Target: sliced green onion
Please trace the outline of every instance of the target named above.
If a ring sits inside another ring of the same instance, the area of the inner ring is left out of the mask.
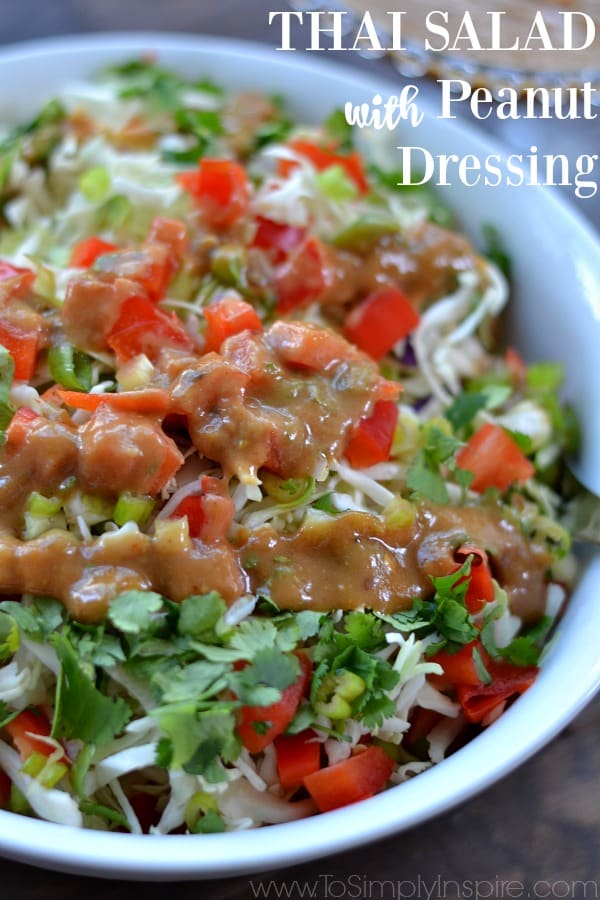
[[[145,387],[151,379],[155,371],[154,366],[147,356],[143,353],[137,355],[125,363],[118,369],[117,378],[119,385],[123,390],[128,391],[139,389]]]
[[[79,181],[79,188],[84,197],[91,202],[98,202],[104,199],[110,190],[111,182],[110,176],[108,170],[102,166],[97,166],[86,171],[81,177]]]
[[[101,230],[109,229],[118,230],[124,227],[134,210],[132,203],[125,195],[117,194],[107,199],[97,211],[96,222],[97,227]]]
[[[388,527],[395,528],[402,528],[410,526],[414,523],[416,516],[416,507],[412,502],[398,495],[383,509],[383,517],[385,522]]]
[[[113,514],[113,519],[117,525],[122,526],[129,522],[134,522],[141,526],[147,522],[155,506],[155,502],[151,497],[136,495],[126,491],[119,495]]]
[[[355,199],[358,194],[358,190],[355,184],[349,177],[343,167],[339,163],[326,168],[324,171],[317,173],[316,178],[317,183],[320,190],[328,199],[338,202]]]
[[[377,217],[370,215],[364,215],[346,227],[334,238],[332,243],[338,248],[358,252],[365,252],[375,245],[384,235],[396,233],[399,229],[398,223],[391,219]]]
[[[526,376],[527,386],[534,391],[546,391],[553,392],[558,390],[562,385],[564,378],[564,367],[561,363],[551,362],[539,362],[528,366]]]
[[[24,525],[22,533],[23,540],[28,541],[33,540],[48,531],[54,529],[66,530],[67,526],[66,518],[62,512],[52,516],[43,516],[33,515],[26,511],[24,517]]]
[[[30,776],[35,778],[39,775],[46,765],[48,761],[48,757],[37,751],[33,751],[23,764],[21,768],[21,771]]]
[[[9,805],[11,811],[21,815],[27,815],[30,811],[30,806],[25,796],[13,782],[11,786]]]
[[[48,363],[51,375],[55,382],[70,390],[82,391],[86,393],[90,391],[92,384],[92,364],[89,356],[67,343],[62,343],[51,348],[48,353]]]
[[[125,828],[130,831],[129,824],[125,816],[120,812],[114,809],[92,801],[85,800],[81,800],[79,804],[80,811],[85,815],[98,817],[106,820],[111,823]]]
[[[223,285],[236,288],[242,292],[247,289],[246,268],[246,255],[243,247],[233,244],[224,244],[214,251],[211,260],[211,274]]]
[[[33,491],[28,497],[25,510],[33,516],[46,517],[50,517],[55,515],[60,512],[62,505],[62,499],[58,497],[45,497],[36,491]]]
[[[279,505],[288,510],[308,501],[313,491],[315,483],[315,479],[311,476],[300,479],[289,478],[284,480],[269,472],[261,473],[262,485],[267,495]]]
[[[12,616],[5,612],[0,612],[0,662],[7,660],[18,650],[20,644],[19,629],[16,621]]]
[[[201,791],[194,794],[190,799],[187,804],[185,812],[185,821],[188,828],[191,832],[195,832],[195,828],[200,818],[210,812],[219,812],[215,798],[207,792]]]
[[[328,717],[334,720],[342,720],[350,717],[352,713],[351,702],[361,696],[366,688],[366,682],[359,676],[348,670],[344,670],[338,674],[331,673],[325,677],[319,689],[314,707],[317,713]]]

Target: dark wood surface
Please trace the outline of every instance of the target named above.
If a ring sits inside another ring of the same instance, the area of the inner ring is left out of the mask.
[[[145,886],[51,873],[9,861],[0,861],[0,897],[4,900],[94,900],[107,897],[123,900],[139,890],[146,900],[162,900],[167,890],[179,900],[197,898],[252,898],[272,880],[287,891],[280,896],[327,898],[440,898],[479,897],[600,898],[600,768],[600,698],[596,699],[552,744],[510,776],[465,805],[421,827],[361,849],[275,873],[217,881]],[[283,9],[285,4],[267,0],[41,0],[0,0],[0,43],[46,36],[106,30],[151,29],[226,35],[274,43],[276,36],[267,26],[268,8]],[[346,58],[344,62],[387,74],[387,63]]]

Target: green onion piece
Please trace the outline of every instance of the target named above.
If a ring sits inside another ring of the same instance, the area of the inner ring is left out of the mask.
[[[412,502],[399,496],[395,496],[393,500],[383,509],[383,517],[386,524],[392,528],[402,528],[410,526],[414,523],[416,515],[416,507]]]
[[[562,385],[564,378],[564,367],[561,363],[549,362],[539,362],[528,366],[526,376],[527,386],[534,391],[546,391],[553,392],[558,390]]]
[[[129,824],[125,816],[119,811],[95,802],[86,800],[81,800],[79,804],[79,808],[84,815],[95,816],[106,820],[116,825],[118,825],[130,830]]]
[[[14,374],[14,362],[13,358],[9,352],[4,346],[0,345],[0,445],[4,443],[6,439],[5,432],[14,414],[14,410],[10,402],[10,395]]]
[[[277,503],[286,509],[291,509],[307,501],[310,497],[314,488],[315,482],[314,478],[311,476],[305,478],[297,479],[291,478],[284,480],[269,472],[263,472],[261,475],[262,485],[267,495]]]
[[[107,230],[109,229],[118,230],[124,227],[134,210],[132,203],[125,195],[117,194],[107,199],[100,207],[97,211],[96,222],[96,227],[100,230]]]
[[[33,751],[23,764],[20,770],[31,777],[37,777],[45,766],[48,760],[47,756],[37,751]]]
[[[62,504],[61,498],[55,497],[45,497],[36,491],[33,491],[28,497],[25,510],[33,516],[46,517],[50,517],[55,515],[60,512]]]
[[[95,751],[95,746],[91,744],[87,744],[81,749],[71,767],[70,778],[70,782],[75,793],[80,799],[84,799],[84,781],[92,761]]]
[[[27,815],[30,811],[30,806],[24,794],[18,789],[14,783],[11,786],[9,807],[12,812],[22,815]]]
[[[48,789],[54,788],[65,776],[68,771],[68,766],[63,763],[56,761],[48,761],[39,774],[37,779],[42,786]]]
[[[187,826],[190,831],[194,832],[199,819],[203,816],[210,812],[218,812],[218,807],[214,797],[206,792],[201,791],[194,794],[190,799],[187,804],[185,812],[185,821]]]
[[[312,505],[313,508],[324,512],[330,515],[336,515],[340,513],[340,510],[333,504],[333,497],[331,493],[328,493],[316,500]]]
[[[5,612],[0,612],[0,662],[7,660],[18,650],[20,644],[19,629],[16,621],[12,616]]]
[[[124,491],[119,496],[113,514],[113,519],[117,525],[121,526],[129,522],[134,522],[141,526],[147,522],[155,506],[155,502],[151,497],[137,495]]]
[[[51,375],[55,382],[70,390],[82,391],[86,393],[90,391],[92,384],[92,366],[90,357],[66,342],[50,348],[48,355],[48,363]]]
[[[110,190],[111,182],[108,170],[102,166],[97,166],[86,171],[81,177],[79,181],[79,188],[84,197],[91,202],[99,202],[104,199]]]
[[[349,718],[352,712],[351,702],[361,696],[366,688],[366,682],[359,676],[348,670],[344,670],[338,674],[331,673],[324,678],[317,695],[317,700],[315,704],[315,711],[319,714],[327,716],[331,719],[338,720]]]
[[[46,516],[34,515],[26,511],[24,517],[24,525],[22,533],[23,540],[28,541],[36,538],[47,531],[54,529],[66,530],[67,525],[65,516],[60,512],[52,516]]]
[[[225,831],[225,823],[222,817],[214,810],[209,810],[206,814],[198,819],[192,831],[196,834],[221,833]]]
[[[384,235],[396,233],[399,229],[398,223],[391,219],[382,218],[369,215],[365,215],[360,217],[341,231],[333,240],[333,245],[338,248],[358,252],[365,252],[372,248]]]
[[[318,173],[316,179],[320,191],[328,198],[336,202],[341,202],[354,199],[358,196],[358,190],[355,184],[349,177],[343,167],[339,164],[335,164]]]
[[[211,274],[223,285],[236,288],[242,291],[247,290],[246,269],[246,255],[243,247],[232,244],[224,244],[213,253],[211,261]]]

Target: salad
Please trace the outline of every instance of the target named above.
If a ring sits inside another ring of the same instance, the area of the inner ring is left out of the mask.
[[[563,458],[577,443],[572,410],[557,398],[563,372],[556,362],[527,363],[501,340],[500,315],[509,297],[510,262],[490,225],[478,250],[456,230],[450,213],[426,187],[403,188],[373,133],[352,131],[338,109],[319,128],[293,124],[280,98],[247,93],[229,96],[209,80],[187,81],[148,58],[106,69],[94,82],[70,85],[33,120],[7,132],[0,143],[0,808],[77,827],[159,834],[220,832],[285,822],[365,799],[438,763],[489,725],[533,683],[576,572],[561,514],[568,477]]]

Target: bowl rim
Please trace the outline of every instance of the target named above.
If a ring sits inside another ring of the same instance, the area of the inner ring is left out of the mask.
[[[600,688],[600,660],[592,667],[574,664],[580,679],[566,708],[553,708],[548,695],[551,685],[560,683],[561,668],[552,652],[535,685],[489,729],[445,761],[412,780],[365,801],[360,806],[361,821],[368,824],[366,835],[357,828],[349,807],[298,822],[221,835],[140,836],[73,829],[0,811],[0,854],[48,868],[109,878],[164,880],[210,878],[263,872],[336,853],[410,828],[473,797],[529,758],[571,721]],[[237,65],[244,61],[337,78],[349,88],[381,90],[390,79],[319,59],[275,56],[273,47],[265,44],[201,35],[191,36],[159,31],[132,31],[63,36],[11,44],[0,48],[0,68],[31,57],[49,59],[66,54],[81,56],[88,50],[135,54],[151,47],[160,54],[205,51],[227,57]],[[554,190],[539,187],[553,211],[567,221],[588,248],[597,253],[600,247],[594,228]],[[541,725],[514,747],[508,741],[504,757],[487,758],[489,751],[520,729],[526,735],[532,714],[546,713]],[[503,151],[502,142],[489,138],[476,127],[462,121],[448,129],[472,137],[480,146]],[[600,556],[596,556],[584,574],[582,587],[590,591],[600,578]],[[575,621],[574,627],[587,627],[576,603],[567,610],[564,621]],[[453,772],[463,776],[449,786]]]

